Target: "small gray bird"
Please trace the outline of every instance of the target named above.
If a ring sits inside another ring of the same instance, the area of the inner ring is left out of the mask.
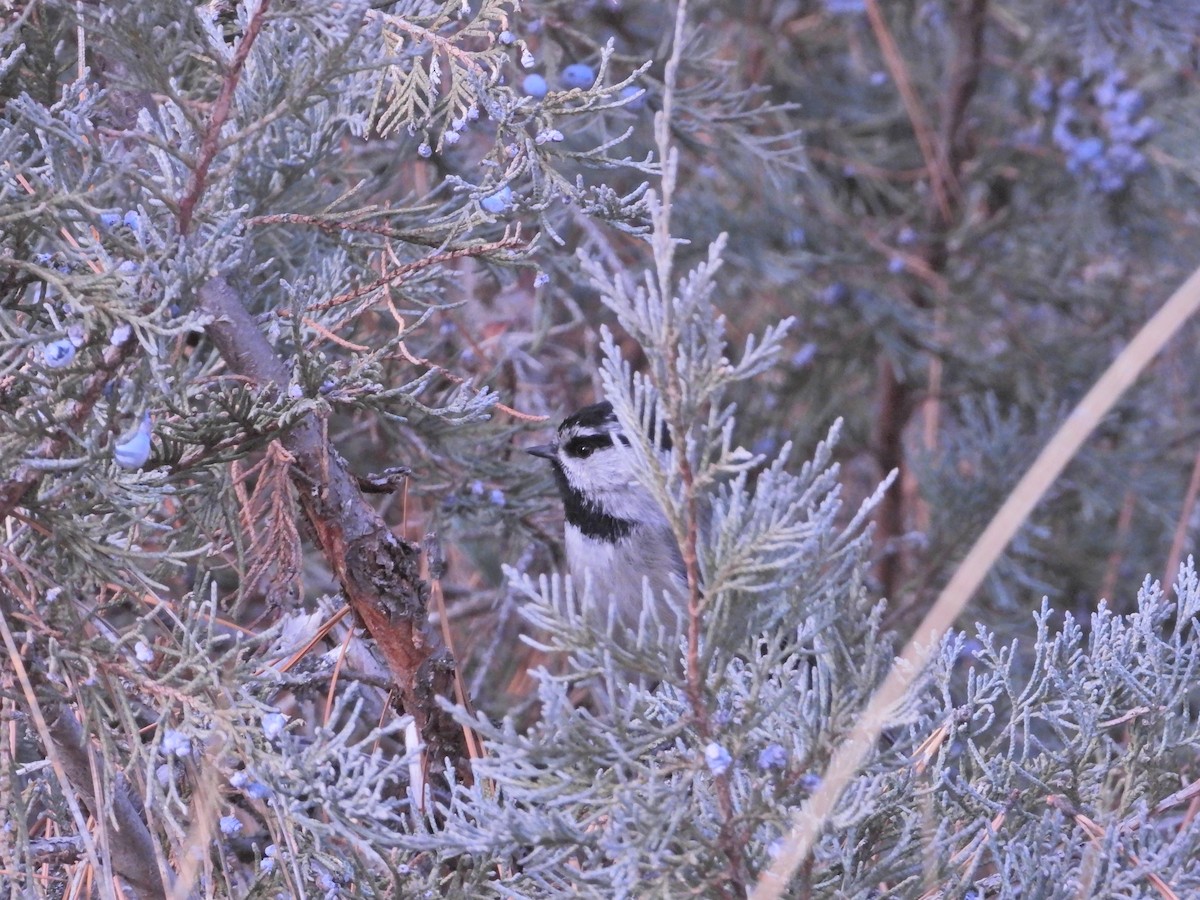
[[[686,581],[682,558],[673,532],[661,507],[636,476],[634,452],[609,402],[601,402],[585,407],[563,421],[553,443],[527,448],[528,453],[549,460],[564,504],[566,556],[578,593],[590,579],[593,598],[601,610],[614,604],[619,623],[636,629],[643,604],[643,585],[648,583],[659,619],[671,633],[679,634],[686,601]],[[661,602],[665,591],[669,601]]]

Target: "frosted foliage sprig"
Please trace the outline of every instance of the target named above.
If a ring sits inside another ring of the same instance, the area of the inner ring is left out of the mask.
[[[1174,603],[1153,583],[1142,587],[1134,614],[1121,617],[1102,609],[1092,616],[1090,637],[1068,616],[1054,629],[1049,606],[1037,616],[1037,666],[1029,673],[1014,667],[1016,644],[998,644],[988,631],[950,634],[918,688],[889,716],[889,737],[849,788],[816,855],[810,886],[815,897],[840,896],[883,883],[900,892],[935,883],[947,890],[995,887],[1005,896],[1048,866],[1057,874],[1046,896],[1076,897],[1080,878],[1092,877],[1098,891],[1155,897],[1148,870],[1180,892],[1200,885],[1190,861],[1200,839],[1172,825],[1200,778],[1191,761],[1200,745],[1200,722],[1186,699],[1200,672],[1200,648],[1194,640],[1200,585],[1190,564],[1180,572]],[[720,882],[719,866],[706,867],[720,815],[710,798],[715,759],[730,776],[739,815],[752,824],[747,851],[757,865],[766,865],[794,807],[816,787],[834,722],[851,715],[881,674],[879,607],[852,627],[812,618],[799,625],[787,651],[778,657],[769,645],[750,659],[730,660],[714,702],[725,733],[712,747],[693,745],[686,698],[676,689],[627,686],[599,717],[570,702],[571,680],[539,674],[543,720],[528,733],[474,719],[491,749],[482,769],[495,789],[461,790],[451,828],[414,844],[449,857],[519,835],[531,864],[506,886],[544,897],[575,879],[586,896],[599,896],[603,879],[667,890]],[[1107,840],[1121,859],[1145,863],[1092,868]],[[843,608],[853,581],[835,585]],[[569,859],[552,850],[571,845]]]
[[[384,135],[399,128],[438,131],[438,148],[458,142],[462,130],[493,102],[486,97],[510,61],[511,48],[499,39],[500,23],[512,14],[515,3],[484,0],[475,10],[449,3],[425,16],[372,11],[369,17],[377,26],[385,50],[396,62],[388,66],[377,83],[372,117]]]

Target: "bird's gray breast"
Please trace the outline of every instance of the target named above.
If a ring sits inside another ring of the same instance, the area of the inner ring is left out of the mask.
[[[568,522],[565,533],[565,544],[568,563],[576,584],[576,591],[581,594],[590,579],[594,607],[606,617],[609,606],[615,606],[618,620],[627,627],[636,628],[643,606],[644,584],[648,584],[658,617],[669,628],[678,630],[681,619],[679,611],[686,604],[682,561],[673,533],[664,523],[635,525],[628,535],[612,540],[592,538]],[[669,600],[663,601],[664,591],[669,593]]]

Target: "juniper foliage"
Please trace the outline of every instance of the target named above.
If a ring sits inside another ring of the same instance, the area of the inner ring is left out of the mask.
[[[861,128],[818,127],[817,113],[852,81],[827,78],[795,104],[793,75],[743,89],[718,25],[756,21],[714,2],[683,12],[648,2],[620,15],[588,3],[147,3],[34,3],[6,14],[0,39],[0,638],[4,639],[0,881],[9,896],[202,897],[745,895],[779,849],[782,835],[894,657],[889,610],[870,521],[894,489],[886,471],[860,473],[863,409],[829,384],[862,385],[851,353],[796,392],[794,377],[830,362],[830,347],[804,348],[850,321],[826,293],[847,271],[881,274],[878,237],[851,225],[907,208],[905,189],[830,165],[845,143],[889,166],[914,149],[869,127],[872,108],[895,127],[895,101],[855,97]],[[1196,827],[1200,581],[1187,563],[1170,598],[1149,579],[1130,602],[1073,617],[1042,603],[1022,644],[1009,620],[950,635],[901,707],[790,892],[798,896],[1160,896],[1198,891]],[[552,566],[549,479],[517,460],[528,418],[559,413],[599,389],[637,442],[641,477],[665,507],[689,567],[688,633],[672,644],[649,612],[635,629],[594,629],[596,602]],[[913,457],[936,514],[926,530],[934,557],[978,525],[1005,488],[977,471],[1016,469],[1059,406],[1008,407],[1034,384],[1020,372],[985,399],[960,403],[936,453]],[[994,5],[1004,31],[1055,83],[1042,137],[1076,181],[1131,203],[1145,171],[1124,151],[1093,165],[1089,136],[1143,147],[1137,110],[1113,117],[1126,82],[1079,62],[1096,108],[1068,98],[1046,45],[1020,41],[1027,4]],[[874,327],[870,348],[915,373],[952,327],[985,344],[967,308],[937,322],[914,293],[898,304],[863,274],[853,309]],[[869,31],[863,4],[773,4],[771,25],[803,48],[801,74],[831,60],[856,77],[862,60],[844,49]],[[1178,36],[1138,5],[1110,2],[1132,29],[1118,34],[1084,11],[1053,20],[1058,33],[1086,33],[1101,54],[1178,54]],[[978,2],[888,12],[903,48],[940,43]],[[994,576],[995,594],[1026,607],[1055,567],[1024,564],[1055,531],[1043,525]],[[933,271],[961,285],[996,224],[938,222],[929,231],[958,262]],[[1072,476],[1081,496],[1107,459],[1102,447]],[[1095,294],[1063,274],[1056,311]],[[673,451],[652,453],[652,430],[670,430]],[[812,439],[845,401],[849,418]],[[938,260],[904,250],[903,269]],[[1002,244],[1035,243],[1018,227]],[[1024,273],[1044,287],[1050,264]],[[1088,257],[1081,234],[1067,256]]]

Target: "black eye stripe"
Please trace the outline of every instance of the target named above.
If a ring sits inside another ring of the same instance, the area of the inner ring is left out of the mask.
[[[564,450],[568,456],[576,458],[586,458],[597,450],[613,446],[611,436],[603,434],[572,437],[566,444]]]

